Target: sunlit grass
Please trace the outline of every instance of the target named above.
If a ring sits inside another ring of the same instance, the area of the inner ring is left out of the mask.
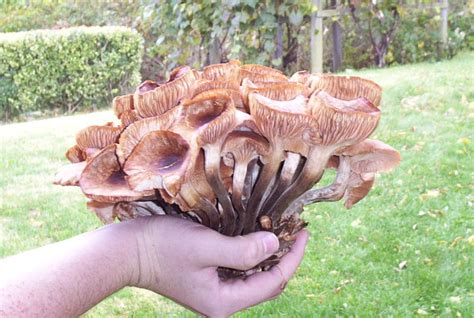
[[[374,136],[400,150],[403,161],[398,169],[379,176],[371,194],[349,211],[344,209],[341,203],[317,204],[307,209],[303,216],[310,222],[309,229],[312,234],[303,263],[282,297],[244,312],[238,316],[307,317],[329,316],[400,317],[423,315],[454,317],[458,314],[468,318],[474,311],[474,160],[473,156],[474,128],[474,53],[464,53],[452,61],[404,66],[381,70],[369,70],[355,74],[378,81],[384,88],[382,120]],[[110,111],[34,122],[0,126],[0,255],[5,256],[63,239],[101,226],[95,216],[86,210],[84,197],[77,188],[62,188],[50,184],[55,171],[65,160],[63,155],[77,130],[87,125],[103,122],[112,117]],[[91,317],[116,316],[194,316],[189,312],[160,296],[145,291],[127,288],[104,301],[87,314]],[[401,262],[406,262],[406,268],[398,268]]]

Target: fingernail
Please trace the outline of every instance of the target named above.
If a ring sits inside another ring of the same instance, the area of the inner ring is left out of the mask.
[[[268,232],[264,232],[264,235],[262,239],[263,243],[264,243],[265,251],[266,254],[271,254],[277,251],[279,247],[279,242],[277,236],[272,233]]]

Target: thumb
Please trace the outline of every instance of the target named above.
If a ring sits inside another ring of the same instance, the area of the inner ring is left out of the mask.
[[[211,263],[212,265],[226,267],[241,270],[247,270],[255,266],[275,253],[279,247],[279,242],[277,237],[273,233],[269,232],[261,231],[242,236],[230,237],[222,235],[220,240],[218,242],[215,251],[211,257],[214,258]]]

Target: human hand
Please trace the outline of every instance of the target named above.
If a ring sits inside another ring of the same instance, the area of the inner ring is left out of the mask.
[[[201,225],[169,216],[157,216],[137,219],[130,225],[140,227],[134,231],[137,242],[137,262],[131,282],[133,286],[149,289],[201,314],[212,317],[226,317],[236,312],[276,297],[281,293],[301,262],[308,237],[308,233],[304,230],[297,234],[296,242],[289,253],[282,258],[279,264],[268,271],[255,273],[244,280],[239,279],[224,281],[220,280],[216,270],[218,266],[244,270],[248,270],[270,256],[278,250],[279,245],[277,237],[269,232],[259,232],[237,237],[228,237]]]

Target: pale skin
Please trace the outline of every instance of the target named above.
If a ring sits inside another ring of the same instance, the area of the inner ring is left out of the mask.
[[[244,270],[250,269],[273,254],[278,248],[278,239],[270,232],[259,232],[237,237],[228,237],[195,223],[168,216],[142,218],[103,227],[97,230],[1,260],[0,265],[0,317],[64,317],[77,316],[87,311],[108,296],[127,286],[146,288],[171,299],[201,315],[211,317],[226,317],[236,312],[277,297],[282,291],[302,260],[308,235],[304,230],[297,234],[297,239],[290,252],[284,256],[279,264],[268,271],[255,273],[245,280],[221,281],[217,275],[216,268],[220,266]]]

